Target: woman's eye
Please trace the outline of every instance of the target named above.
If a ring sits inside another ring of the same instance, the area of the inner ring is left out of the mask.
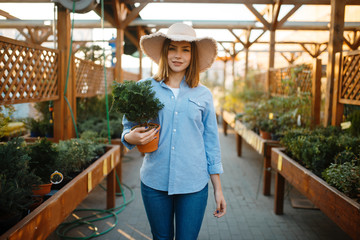
[[[175,48],[171,47],[168,49],[172,51],[173,50],[175,50]]]
[[[188,49],[184,49],[184,52],[190,52],[190,50]]]

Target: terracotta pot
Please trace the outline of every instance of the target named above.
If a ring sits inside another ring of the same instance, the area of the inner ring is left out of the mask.
[[[155,127],[159,130],[158,131],[155,135],[156,138],[154,139],[150,142],[144,145],[137,145],[139,152],[144,153],[148,153],[156,151],[158,148],[159,139],[159,135],[160,125],[158,124],[150,123],[149,126],[150,126],[149,129],[150,130],[154,127]]]
[[[260,128],[260,137],[266,140],[271,140],[271,133],[270,132],[262,131]]]
[[[45,196],[44,195],[48,194],[51,190],[52,183],[48,183],[50,184],[42,184],[34,187],[33,191],[32,189],[33,195]]]

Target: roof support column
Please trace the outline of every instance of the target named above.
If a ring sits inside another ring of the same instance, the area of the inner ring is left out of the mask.
[[[67,71],[69,71],[69,77],[68,81],[67,86],[66,96],[72,109],[75,117],[76,115],[76,104],[75,81],[73,71],[73,61],[72,57],[70,61],[70,66],[68,66],[71,33],[70,35],[70,26],[71,26],[69,10],[59,6],[58,11],[58,22],[57,29],[58,35],[58,48],[60,51],[59,61],[58,76],[58,83],[59,99],[54,102],[54,137],[56,141],[61,140],[69,139],[75,137],[75,129],[73,124],[70,110],[64,99],[64,92],[66,87],[66,83]],[[67,68],[71,68],[68,70]]]
[[[345,1],[331,0],[331,14],[330,29],[330,33],[328,49],[327,77],[326,93],[325,98],[326,96],[325,103],[325,110],[324,125],[327,126],[330,124],[332,114],[333,94],[334,85],[335,79],[335,54],[342,51],[344,25]]]

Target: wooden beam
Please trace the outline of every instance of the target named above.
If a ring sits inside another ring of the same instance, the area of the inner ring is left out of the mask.
[[[139,39],[138,39],[131,34],[128,30],[124,30],[124,33],[126,37],[130,40],[133,45],[135,45],[139,50],[140,46],[139,43]]]
[[[228,29],[232,35],[236,38],[236,40],[242,44],[244,47],[245,45],[245,43],[234,33],[232,29]]]
[[[270,27],[271,25],[271,30],[275,30],[277,27],[278,18],[279,14],[281,8],[282,0],[276,0],[275,4],[273,6],[273,11],[271,24]]]
[[[125,29],[129,24],[131,22],[136,18],[137,18],[140,12],[148,3],[149,2],[143,2],[145,3],[141,3],[137,8],[132,9],[132,11],[127,15],[125,20],[124,21],[121,26]]]
[[[303,5],[299,4],[295,4],[293,8],[277,23],[277,28],[282,26],[297,10]]]
[[[270,27],[271,27],[269,22],[254,8],[252,4],[248,4],[248,3],[244,5],[253,13],[257,20],[263,24],[265,29],[270,29]]]
[[[218,5],[218,3],[227,4],[225,3],[234,4],[240,4],[238,3],[245,4],[273,4],[275,0],[220,0],[216,1],[204,0],[163,0],[158,2],[171,3],[212,3],[216,2]],[[283,0],[283,4],[288,4],[286,5],[293,4],[299,4],[320,5],[330,5],[330,0]],[[360,1],[358,0],[347,0],[346,3],[348,5],[360,5]],[[144,2],[147,0],[124,0],[125,3],[133,4],[135,2]],[[2,0],[0,1],[4,1],[6,0]]]
[[[327,127],[331,121],[333,100],[333,91],[335,79],[335,56],[337,52],[341,52],[342,50],[343,39],[344,25],[345,5],[344,1],[331,0],[331,16],[330,31],[330,35],[328,49],[327,77],[325,108],[324,113],[325,111],[324,124]]]

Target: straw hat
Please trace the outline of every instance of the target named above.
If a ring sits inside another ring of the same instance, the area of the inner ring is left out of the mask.
[[[151,58],[154,62],[158,64],[160,59],[162,49],[164,40],[167,38],[173,41],[186,41],[191,42],[195,41],[197,45],[198,53],[199,66],[200,72],[204,71],[210,67],[214,61],[217,54],[217,46],[216,42],[213,38],[207,37],[200,38],[196,38],[196,33],[194,29],[190,26],[182,23],[175,23],[169,27],[167,34],[160,32],[158,32],[148,35],[141,36],[140,43],[141,48],[145,54]]]

